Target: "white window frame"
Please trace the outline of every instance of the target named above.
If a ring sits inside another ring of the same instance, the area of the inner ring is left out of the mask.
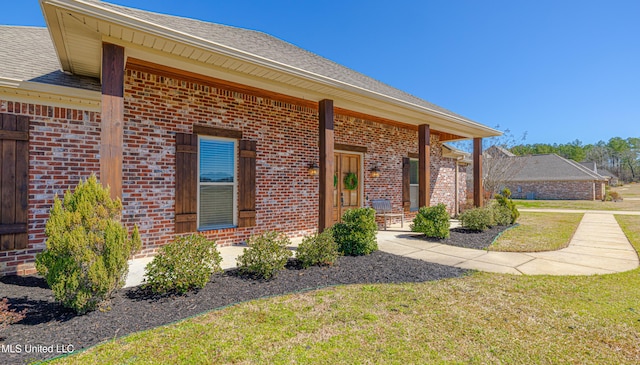
[[[237,228],[238,224],[238,210],[237,206],[238,188],[238,152],[239,144],[237,139],[211,136],[205,135],[198,135],[197,157],[197,217],[198,231],[206,231],[233,228]],[[233,167],[234,175],[233,183],[211,182],[200,182],[201,148],[201,140],[209,140],[231,142],[233,143],[234,155]],[[209,227],[200,227],[200,192],[203,185],[233,186],[232,213],[233,220],[231,226]]]
[[[411,181],[411,162],[415,161],[419,161],[419,159],[415,158],[410,158],[410,165],[409,169],[410,169],[409,174],[409,178]],[[415,184],[412,184],[410,181],[410,198],[411,196],[411,192],[413,189],[411,188],[418,187],[419,190],[419,183]],[[418,211],[420,207],[419,206],[419,202],[417,207],[410,207],[410,211]],[[420,199],[418,198],[420,197],[416,197],[416,200]],[[418,175],[418,181],[419,179],[419,173]],[[418,168],[419,170],[419,166],[418,164]]]

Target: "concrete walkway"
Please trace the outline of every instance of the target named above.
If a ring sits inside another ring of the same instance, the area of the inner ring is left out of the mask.
[[[555,210],[551,209],[520,209],[526,211],[568,213],[585,213],[568,247],[557,251],[534,253],[514,253],[469,249],[428,242],[411,232],[406,223],[404,229],[392,226],[388,231],[378,231],[378,244],[381,251],[440,264],[475,270],[502,273],[536,275],[582,275],[603,274],[627,271],[639,266],[638,256],[614,218],[613,214],[631,214],[640,215],[640,212]],[[130,267],[125,287],[140,285],[143,279],[145,266],[152,258],[130,260]],[[236,259],[246,246],[228,246],[219,248],[223,260],[221,265],[223,269],[236,267]],[[292,239],[292,249],[295,249],[302,239]],[[457,226],[457,222],[453,221],[452,228]]]
[[[383,231],[377,236],[380,250],[390,253],[445,265],[490,272],[535,275],[581,275],[604,274],[627,271],[639,266],[638,256],[619,226],[612,213],[618,214],[619,212],[594,213],[586,212],[567,248],[561,250],[535,253],[522,253],[500,252],[462,248],[424,241],[409,231]]]

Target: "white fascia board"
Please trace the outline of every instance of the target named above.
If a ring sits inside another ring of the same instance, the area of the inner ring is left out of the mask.
[[[462,124],[476,130],[481,133],[483,137],[498,136],[502,134],[501,132],[478,123],[448,114],[366,89],[272,60],[195,36],[153,23],[127,16],[99,6],[99,4],[85,2],[81,0],[39,0],[43,3],[49,4],[85,14],[103,20],[112,22],[185,44],[263,66],[330,86],[335,87],[372,98],[377,100],[402,106],[443,119],[450,122]]]
[[[86,90],[63,86],[44,84],[40,83],[0,77],[0,94],[15,101],[56,106],[74,108],[91,111],[95,111],[99,112],[101,109],[101,93],[96,91]]]

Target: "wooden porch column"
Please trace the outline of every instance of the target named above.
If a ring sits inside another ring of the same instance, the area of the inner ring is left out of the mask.
[[[473,143],[474,146],[473,151],[473,168],[474,206],[477,207],[482,207],[484,203],[483,177],[482,164],[483,164],[482,157],[482,138],[474,138]]]
[[[110,186],[111,198],[122,197],[123,138],[124,103],[123,99],[124,83],[124,47],[103,42],[102,63],[102,93],[100,159],[100,181],[105,186]]]
[[[418,170],[419,194],[419,207],[430,206],[430,194],[431,196],[430,187],[430,126],[427,124],[423,124],[419,126],[418,132],[419,146],[419,166]]]
[[[322,232],[327,228],[331,227],[333,223],[333,178],[335,169],[334,152],[334,116],[333,101],[325,99],[319,102],[319,176],[320,180],[319,187],[319,218],[318,233]]]

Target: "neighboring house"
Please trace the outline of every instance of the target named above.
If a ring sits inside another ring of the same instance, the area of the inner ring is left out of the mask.
[[[520,199],[565,200],[604,200],[604,190],[607,179],[576,162],[554,154],[535,155],[510,157],[523,160],[521,164],[517,164],[518,170],[505,185],[511,190],[513,198]]]
[[[588,161],[590,162],[582,162],[581,165],[596,173],[601,176],[605,177],[607,179],[607,183],[611,186],[617,186],[619,182],[619,180],[617,176],[606,169],[598,168],[596,163],[594,162]]]
[[[123,222],[130,227],[138,225],[144,246],[140,256],[150,255],[177,235],[199,232],[223,245],[243,242],[253,234],[275,229],[295,238],[328,228],[347,209],[369,205],[370,199],[390,199],[395,210],[411,211],[411,200],[423,205],[445,203],[452,215],[465,194],[454,182],[465,180],[460,153],[442,146],[447,141],[473,138],[476,144],[499,132],[268,35],[259,32],[144,11],[91,0],[39,0],[48,28],[0,26],[0,150],[2,154],[0,244],[0,274],[33,274],[35,255],[45,247],[44,227],[54,196],[74,187],[82,179],[94,173],[123,203]],[[357,183],[349,190],[344,177],[356,175]]]

